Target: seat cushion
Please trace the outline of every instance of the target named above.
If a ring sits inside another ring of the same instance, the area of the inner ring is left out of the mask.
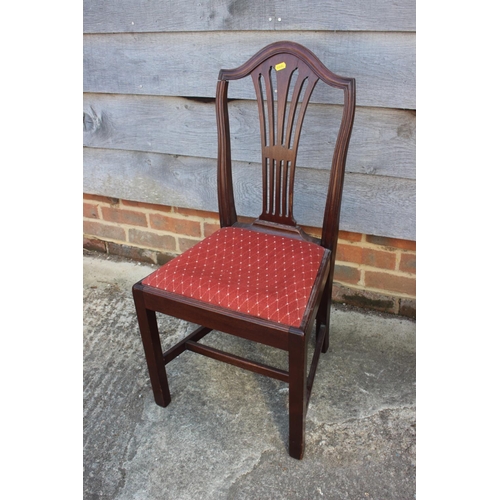
[[[141,282],[146,285],[268,320],[291,326],[300,326],[325,249],[319,245],[299,240],[233,227],[227,227],[219,230],[204,240],[160,268]]]

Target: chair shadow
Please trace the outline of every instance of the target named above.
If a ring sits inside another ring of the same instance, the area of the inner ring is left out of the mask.
[[[288,371],[288,353],[284,351],[224,333],[214,331],[199,342],[263,364]],[[279,438],[285,450],[288,450],[289,436],[289,420],[288,383],[259,374],[249,372],[256,384],[260,396],[264,399],[267,412],[271,415],[275,428],[278,432]],[[315,344],[315,336],[313,332],[310,337],[308,345],[308,373],[311,365]]]
[[[289,434],[289,420],[288,383],[252,372],[247,372],[255,384],[256,392],[264,401],[265,410],[271,417],[273,424],[273,428],[277,430],[277,437],[282,445],[284,451],[288,450]],[[235,355],[241,356],[253,361],[288,371],[288,352],[217,331],[213,331],[201,340],[201,344],[208,345]],[[162,314],[158,314],[158,325],[164,351],[195,329],[200,326]],[[309,371],[315,347],[315,334],[311,333],[308,345],[308,371]],[[176,387],[171,387],[172,395],[175,399]],[[234,370],[243,370],[236,367],[229,367]],[[182,362],[182,353],[177,362]],[[222,362],[211,360],[215,363]]]

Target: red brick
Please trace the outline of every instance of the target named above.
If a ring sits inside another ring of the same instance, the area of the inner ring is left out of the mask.
[[[399,249],[415,251],[416,249],[416,241],[398,239],[379,236],[367,235],[366,240],[369,244],[370,243],[382,246],[398,248]]]
[[[180,238],[178,239],[179,243],[179,246],[181,253],[191,248],[199,242],[201,240],[195,240],[184,238]]]
[[[137,226],[147,227],[147,219],[145,214],[140,212],[135,211],[116,208],[104,207],[100,207],[103,215],[103,219],[112,222]]]
[[[400,315],[416,319],[416,299],[400,299],[399,315]]]
[[[309,235],[317,238],[321,238],[322,234],[322,229],[320,228],[309,226],[302,226],[302,229]]]
[[[155,204],[126,200],[121,200],[122,205],[130,207],[141,208],[154,211],[166,212],[170,213],[173,211],[171,206]]]
[[[106,242],[102,241],[102,240],[84,237],[83,240],[83,248],[93,251],[97,251],[106,253],[107,249],[106,248]]]
[[[339,240],[342,240],[352,242],[360,242],[362,239],[362,234],[353,232],[344,231],[340,230],[339,233]],[[304,231],[308,234],[317,238],[321,238],[322,234],[322,228],[315,227],[309,226],[303,226]]]
[[[357,284],[360,279],[360,270],[353,267],[336,264],[334,271],[334,280],[344,283]]]
[[[339,261],[349,262],[359,264],[363,263],[363,248],[354,246],[353,245],[343,244],[339,242],[337,246],[336,256],[336,260]]]
[[[344,231],[340,230],[342,231],[339,231],[339,239],[348,241],[353,242],[360,242],[362,239],[362,234],[353,232]]]
[[[415,274],[416,274],[416,255],[403,253],[401,256],[401,262],[400,260],[399,270],[410,273]]]
[[[414,297],[416,293],[416,280],[413,278],[404,277],[381,272],[373,272],[367,270],[365,273],[365,287],[372,288],[398,293],[403,293]]]
[[[372,267],[391,270],[395,270],[396,262],[396,254],[391,252],[381,251],[376,250],[368,248],[363,248],[362,262],[363,264]]]
[[[334,302],[352,305],[352,306],[371,309],[389,313],[396,314],[398,310],[399,300],[398,298],[389,296],[374,292],[363,290],[357,290],[334,283],[332,289],[332,298]]]
[[[175,251],[175,237],[168,235],[158,235],[158,234],[133,228],[129,230],[129,242],[143,247],[150,248],[154,248],[159,249],[165,251]]]
[[[117,255],[138,261],[146,262],[156,264],[156,252],[148,249],[143,249],[126,245],[109,242],[108,245],[108,250],[109,254]]]
[[[111,197],[103,196],[100,195],[86,194],[84,192],[83,197],[84,199],[98,202],[105,203],[112,205],[115,205],[119,203],[119,199]]]
[[[209,236],[214,233],[221,228],[219,223],[204,223],[204,233],[205,237]]]
[[[83,221],[83,230],[84,234],[89,235],[96,236],[105,239],[110,239],[117,240],[126,241],[126,234],[123,228],[104,224],[100,222],[94,221]]]
[[[253,223],[256,219],[256,217],[241,216],[237,216],[237,217],[238,222],[245,223]]]
[[[157,230],[166,231],[189,236],[201,237],[201,229],[200,222],[187,219],[170,217],[160,214],[149,214],[151,228]]]
[[[84,217],[98,219],[99,217],[98,212],[97,205],[92,204],[88,203],[84,203],[83,206],[83,215]]]
[[[174,207],[174,211],[179,214],[190,217],[198,217],[218,220],[220,215],[216,212],[213,212],[201,210],[179,207]]]

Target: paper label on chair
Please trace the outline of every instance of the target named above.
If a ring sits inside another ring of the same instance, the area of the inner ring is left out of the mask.
[[[281,63],[280,63],[275,66],[275,70],[278,71],[279,71],[286,68],[286,64],[287,63],[283,62]]]

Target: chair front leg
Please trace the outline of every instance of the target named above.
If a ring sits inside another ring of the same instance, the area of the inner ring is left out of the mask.
[[[170,403],[171,399],[161,344],[159,334],[155,311],[146,309],[144,303],[142,290],[134,287],[133,292],[134,299],[140,331],[145,353],[150,379],[154,395],[155,402],[160,406],[165,407]]]
[[[300,460],[303,456],[305,447],[305,429],[306,407],[307,394],[306,390],[307,368],[307,347],[306,336],[301,332],[296,332],[289,333],[289,453],[292,457]]]

